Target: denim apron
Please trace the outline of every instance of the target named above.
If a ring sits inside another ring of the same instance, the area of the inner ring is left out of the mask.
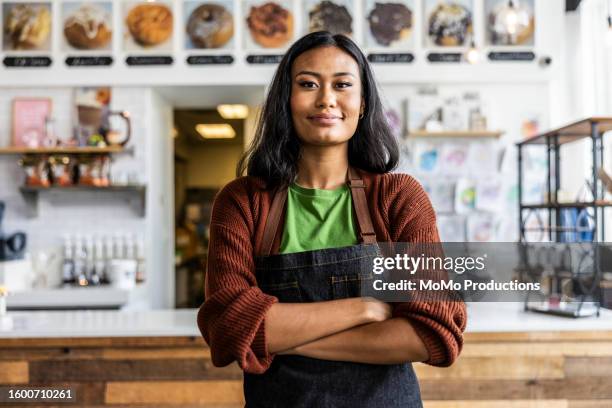
[[[247,408],[256,407],[330,407],[413,408],[422,407],[418,381],[410,363],[383,365],[323,360],[293,355],[276,355],[269,369],[263,374],[244,373],[244,391]],[[256,276],[258,285],[263,292],[278,297],[280,302],[317,302],[361,296],[363,280],[372,280],[372,258],[381,255],[376,239],[368,209],[363,182],[354,169],[349,168],[348,179],[359,230],[360,243],[353,246],[309,251],[297,253],[270,255],[288,192],[284,188],[276,192],[264,231],[262,255],[256,257]]]

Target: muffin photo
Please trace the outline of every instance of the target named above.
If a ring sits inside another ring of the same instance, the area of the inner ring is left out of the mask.
[[[211,49],[224,47],[232,38],[234,34],[234,25],[232,13],[224,5],[213,3],[196,3],[187,20],[185,28],[189,41],[186,48],[192,48]]]
[[[456,46],[465,46],[469,45],[469,37],[472,33],[473,21],[472,13],[471,9],[460,3],[451,1],[446,3],[438,3],[429,14],[427,21],[427,34],[430,41],[433,45],[445,47]]]
[[[246,21],[252,39],[255,43],[264,48],[279,48],[285,46],[293,36],[293,16],[289,10],[275,2],[268,2],[258,6],[252,4]]]
[[[309,32],[322,31],[328,31],[334,34],[343,34],[348,36],[352,36],[352,22],[353,20],[351,14],[345,5],[339,4],[326,0],[324,0],[314,5],[309,12]]]
[[[148,48],[160,46],[167,43],[170,48],[173,29],[173,14],[169,5],[159,2],[152,2],[138,4],[128,9],[125,19],[125,23],[129,35],[127,40],[133,40],[135,47],[130,47],[128,43],[126,48]]]
[[[63,31],[66,42],[73,48],[81,50],[106,49],[110,48],[112,36],[112,3],[107,2],[105,3],[64,3],[64,21]]]
[[[50,50],[51,14],[51,3],[4,3],[3,8],[3,48],[5,51],[18,50]]]
[[[413,22],[413,13],[405,4],[397,2],[378,2],[377,0],[367,16],[367,20],[369,25],[369,31],[376,45],[387,47],[410,38]]]

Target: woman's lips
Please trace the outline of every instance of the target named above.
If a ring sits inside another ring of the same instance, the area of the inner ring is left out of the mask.
[[[312,122],[317,125],[324,126],[330,126],[334,125],[340,121],[342,120],[342,118],[338,116],[334,115],[320,114],[322,115],[316,115],[308,116],[308,119]]]

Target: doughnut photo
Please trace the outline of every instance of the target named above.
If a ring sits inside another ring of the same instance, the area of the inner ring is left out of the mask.
[[[233,2],[229,1],[207,2],[200,2],[188,1],[184,3],[185,29],[185,49],[219,49],[232,47],[234,32]]]
[[[470,45],[471,38],[473,31],[473,0],[450,0],[446,1],[434,0],[425,0],[425,7],[424,35],[426,47],[466,47]]]
[[[366,5],[364,28],[365,39],[365,43],[368,48],[373,48],[380,47],[384,48],[411,49],[413,44],[413,37],[412,32],[414,24],[414,2],[411,0],[393,0],[389,1],[371,0],[367,0]]]
[[[330,0],[310,0],[305,3],[307,13],[306,18],[306,27],[309,32],[322,31],[328,31],[334,34],[343,34],[349,36],[353,36],[353,19],[354,11],[352,2],[344,0],[328,1]]]
[[[245,40],[245,45],[247,49],[259,48],[262,49],[279,49],[289,45],[294,35],[294,17],[292,3],[288,1],[271,1],[255,2],[247,1],[243,6],[244,13],[246,14]]]
[[[138,51],[145,50],[158,51],[162,50],[166,51],[172,49],[173,20],[172,3],[160,2],[139,2],[137,3],[126,3],[124,9],[123,21],[125,26],[124,30],[123,46],[125,51]]]
[[[66,2],[62,4],[63,44],[63,48],[68,51],[77,50],[110,50],[112,43],[112,2]]]
[[[51,17],[51,3],[11,3],[4,3],[2,9],[2,23],[3,51],[50,51],[52,18]]]

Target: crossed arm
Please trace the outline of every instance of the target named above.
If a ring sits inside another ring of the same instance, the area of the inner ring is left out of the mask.
[[[354,298],[312,303],[276,303],[267,311],[265,327],[269,353],[300,355],[319,359],[377,364],[393,364],[411,361],[424,361],[428,359],[428,353],[424,344],[408,320],[400,317],[391,318],[391,308],[388,304],[374,299]]]

